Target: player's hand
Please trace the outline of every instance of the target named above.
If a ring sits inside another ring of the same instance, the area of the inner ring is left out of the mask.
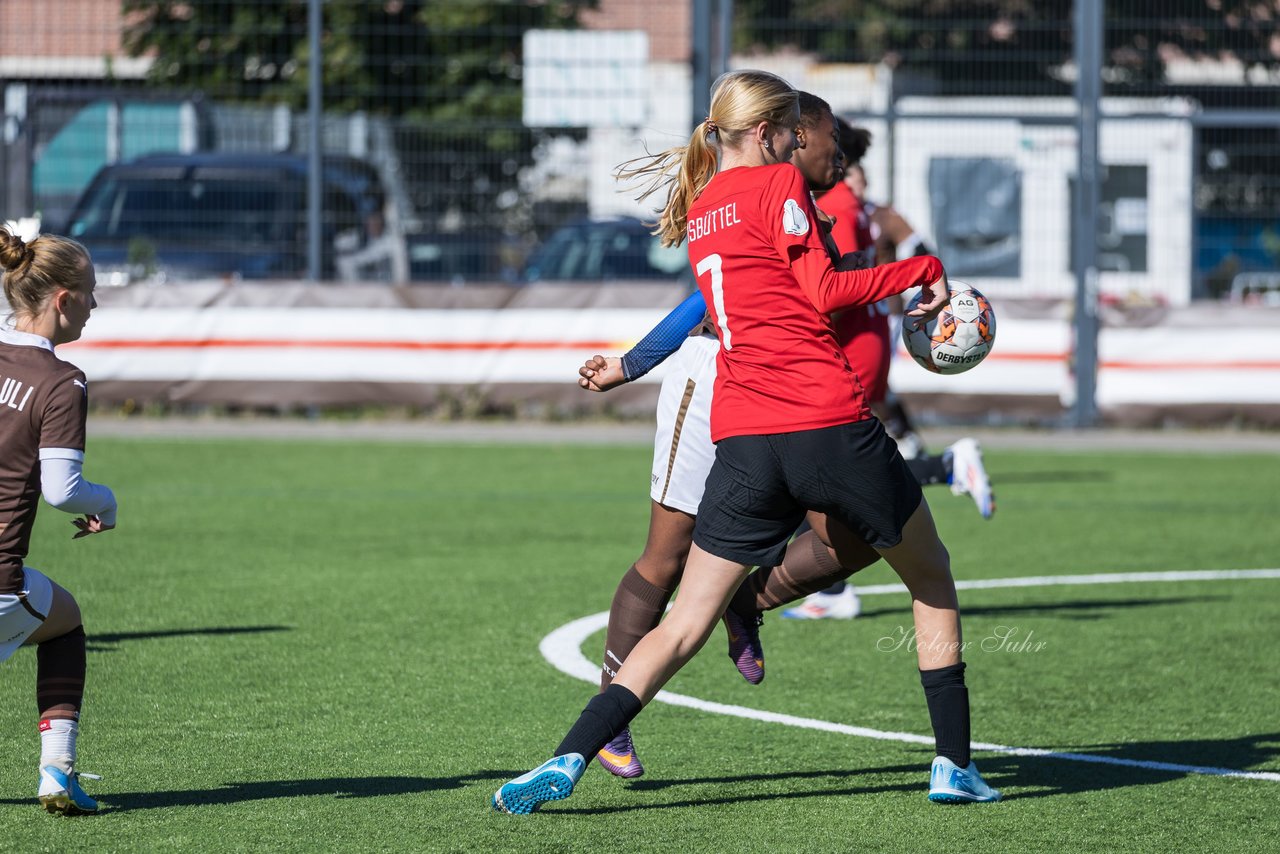
[[[597,355],[587,361],[579,370],[579,377],[578,384],[586,390],[600,392],[606,391],[624,383],[625,379],[620,358]]]
[[[73,539],[78,539],[89,535],[103,532],[113,529],[116,525],[109,525],[102,522],[100,518],[94,515],[85,514],[84,518],[75,518],[71,520],[72,524],[76,526],[79,530],[73,537]]]
[[[920,301],[914,309],[906,312],[908,327],[913,330],[935,317],[949,302],[949,287],[946,275],[944,271],[939,279],[934,282],[923,285],[921,289]]]

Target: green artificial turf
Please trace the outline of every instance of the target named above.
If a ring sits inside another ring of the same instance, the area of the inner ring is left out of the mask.
[[[98,817],[55,819],[36,807],[35,654],[26,648],[0,667],[0,724],[8,746],[0,771],[0,824],[8,851],[815,851],[1264,850],[1280,835],[1279,782],[978,751],[975,759],[1006,802],[947,809],[925,800],[930,746],[817,731],[654,703],[632,726],[648,774],[629,784],[591,768],[573,797],[526,818],[492,814],[488,797],[501,782],[545,760],[594,689],[543,660],[539,640],[568,621],[607,610],[616,581],[641,550],[648,520],[648,449],[640,446],[452,446],[340,442],[92,440],[86,474],[115,488],[121,504],[118,530],[74,542],[68,515],[43,507],[28,562],[78,595],[89,639],[89,683],[80,744],[80,769],[105,775],[85,785],[105,807]],[[1280,579],[962,590],[975,741],[1142,761],[1280,773],[1280,733],[1275,662],[1280,652]],[[1280,459],[1258,455],[1017,452],[985,449],[1000,504],[995,520],[983,523],[967,498],[927,491],[958,579],[1280,566],[1273,504]],[[726,660],[720,630],[669,689],[716,702],[890,732],[930,733],[913,654],[884,641],[911,629],[906,594],[865,595],[863,616],[850,622],[765,621],[768,679],[749,687]],[[856,577],[861,586],[895,581],[883,564]],[[595,633],[581,651],[595,661],[603,638]]]

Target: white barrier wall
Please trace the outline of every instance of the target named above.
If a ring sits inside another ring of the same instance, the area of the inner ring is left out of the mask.
[[[516,385],[560,386],[573,393],[577,367],[593,353],[622,354],[665,314],[666,308],[519,308],[463,309],[258,307],[165,308],[105,307],[94,313],[82,340],[59,351],[84,369],[93,384],[109,384],[116,399],[136,383],[139,397],[166,396],[163,387],[217,382],[220,396],[234,403],[237,385],[278,384],[277,398],[281,404],[308,404],[318,387],[336,384],[363,387],[351,402],[376,401],[378,385],[417,384],[491,388]],[[1273,344],[1280,332],[1280,315],[1253,315],[1242,308],[1234,317],[1220,316],[1201,326],[1195,314],[1173,314],[1156,326],[1103,327],[1099,343],[1098,405],[1104,411],[1132,405],[1172,407],[1203,404],[1280,405],[1280,359]],[[1064,319],[1024,318],[1007,311],[1000,316],[996,346],[988,360],[970,373],[947,377],[929,374],[903,355],[893,364],[892,383],[897,392],[980,397],[998,409],[1002,395],[1058,399],[1074,387],[1067,370],[1071,328]],[[664,365],[643,381],[654,384],[662,377]],[[1257,325],[1240,325],[1240,318],[1253,318]],[[332,393],[316,398],[333,403]]]

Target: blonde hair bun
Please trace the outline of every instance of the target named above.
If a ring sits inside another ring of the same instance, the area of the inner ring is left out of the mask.
[[[17,272],[31,264],[35,257],[35,250],[20,237],[11,231],[8,226],[0,226],[0,267],[9,272]]]

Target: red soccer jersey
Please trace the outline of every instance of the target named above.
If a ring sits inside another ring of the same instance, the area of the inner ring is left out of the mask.
[[[869,403],[879,403],[887,396],[891,351],[888,302],[880,301],[873,304],[855,307],[840,313],[834,320],[837,336],[848,360],[862,383]],[[840,253],[871,250],[873,262],[875,247],[871,228],[870,207],[855,196],[848,184],[842,181],[820,198],[819,205],[829,215],[836,219],[832,234]]]
[[[885,300],[865,306],[858,306],[839,314],[833,321],[845,355],[862,382],[869,403],[874,404],[883,401],[887,397],[889,375],[892,353],[892,343],[890,339],[889,309]]]
[[[688,212],[689,257],[721,342],[711,414],[712,441],[738,435],[783,433],[833,426],[870,417],[862,387],[837,341],[827,315],[841,308],[867,304],[939,278],[943,268],[930,255],[867,270],[836,272],[819,236],[816,211],[801,173],[790,164],[730,169],[715,176]]]
[[[869,213],[846,182],[840,181],[818,199],[818,206],[835,220],[831,234],[842,254],[866,250],[874,246]]]

